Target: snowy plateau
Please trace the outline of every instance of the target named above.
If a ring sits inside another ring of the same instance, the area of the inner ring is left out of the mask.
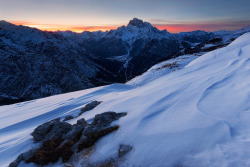
[[[60,166],[71,165],[76,167],[92,165],[97,166],[109,160],[118,158],[120,144],[128,145],[133,148],[121,160],[117,160],[119,166],[142,166],[197,167],[243,167],[250,166],[250,38],[250,33],[245,33],[227,46],[207,53],[197,58],[189,57],[178,57],[186,59],[186,63],[180,64],[181,69],[170,72],[166,71],[151,80],[151,75],[146,73],[135,81],[131,81],[126,84],[113,84],[70,93],[52,96],[44,98],[0,107],[0,166],[6,167],[22,153],[36,147],[40,143],[34,143],[31,134],[37,126],[59,117],[62,121],[67,115],[75,116],[67,123],[74,124],[81,118],[85,118],[88,123],[92,122],[95,115],[110,111],[118,113],[126,112],[128,114],[110,125],[119,125],[119,129],[101,138],[95,143],[93,152],[87,157],[79,157],[80,153],[74,154],[65,165],[60,158],[56,163],[51,163],[45,166]],[[90,102],[95,100],[103,103],[77,117],[81,108]],[[38,166],[35,164],[21,161],[18,166]],[[148,71],[149,72],[160,67],[159,65]]]

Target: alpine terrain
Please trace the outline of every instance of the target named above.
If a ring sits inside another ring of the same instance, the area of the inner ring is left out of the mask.
[[[79,34],[68,32],[43,32],[36,29],[13,25],[2,21],[0,27],[1,42],[0,91],[5,96],[16,98],[36,98],[95,86],[119,81],[128,83],[122,84],[116,83],[69,93],[57,95],[0,107],[0,166],[22,167],[41,166],[77,167],[88,166],[164,166],[207,167],[250,166],[250,44],[250,33],[246,33],[250,27],[238,31],[230,32],[204,32],[200,31],[176,34],[171,34],[166,31],[160,31],[149,24],[133,18],[128,25],[108,32],[86,32]]]
[[[37,29],[23,26],[17,26],[5,21],[0,21],[0,104],[10,104],[23,101],[36,99],[53,95],[80,90],[115,83],[124,83],[145,72],[154,65],[163,61],[180,56],[194,54],[194,57],[188,60],[192,60],[202,54],[227,45],[235,39],[246,32],[250,31],[249,27],[236,31],[228,31],[212,32],[198,31],[175,34],[171,34],[165,30],[161,31],[154,27],[149,23],[136,18],[130,20],[127,26],[122,26],[115,30],[106,31],[75,33],[69,31],[63,32],[55,32],[41,31]],[[179,66],[179,69],[183,66]]]

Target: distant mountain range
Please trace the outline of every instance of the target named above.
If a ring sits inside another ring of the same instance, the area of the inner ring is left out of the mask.
[[[239,36],[250,31],[250,27],[246,27],[240,30],[234,31],[225,31],[213,32],[197,31],[174,34],[169,33],[165,30],[161,31],[151,25],[151,24],[135,18],[126,26],[122,26],[115,30],[104,32],[90,32],[76,33],[68,31],[64,32],[53,32],[41,31],[37,29],[23,26],[17,26],[5,21],[0,21],[0,104],[10,104],[16,102],[44,97],[57,94],[64,93],[117,82],[125,82],[146,71],[152,66],[162,61],[181,55],[213,50],[219,47],[225,46]]]

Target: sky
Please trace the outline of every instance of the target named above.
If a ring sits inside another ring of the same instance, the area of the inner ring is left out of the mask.
[[[5,20],[18,25],[25,25],[43,30],[47,30],[51,31],[62,30],[62,31],[69,30],[77,32],[88,31],[106,30],[115,29],[120,26],[128,24],[129,20],[135,17],[151,23],[156,27],[162,30],[166,29],[170,32],[174,33],[197,30],[213,31],[224,30],[235,30],[250,25],[250,0],[0,0],[0,20]]]

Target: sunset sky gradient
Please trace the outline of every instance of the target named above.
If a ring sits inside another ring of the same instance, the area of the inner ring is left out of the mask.
[[[250,4],[250,0],[159,0],[155,1],[149,0],[0,0],[0,20],[5,20],[18,25],[24,25],[37,28],[42,30],[55,31],[59,30],[64,31],[69,30],[77,32],[88,31],[95,31],[99,30],[104,31],[116,28],[123,25],[127,25],[128,21],[133,18],[136,17],[148,22],[160,29],[166,29],[172,33],[197,30],[213,31],[222,30],[235,30],[250,25],[250,12],[249,8]]]

